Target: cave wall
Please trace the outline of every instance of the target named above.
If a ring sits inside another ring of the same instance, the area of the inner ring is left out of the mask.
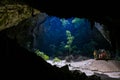
[[[40,13],[40,11],[29,6],[24,4],[19,4],[16,3],[12,4],[3,4],[5,5],[1,4],[0,5],[0,31],[7,28],[18,25],[20,22],[30,17],[39,13]]]
[[[86,2],[82,1],[81,2],[73,1],[66,2],[62,0],[56,1],[50,0],[52,1],[44,0],[39,0],[41,1],[35,0],[1,0],[0,2],[0,6],[5,6],[5,4],[26,4],[41,11],[41,12],[45,12],[50,15],[54,15],[59,17],[63,17],[67,18],[73,16],[79,17],[83,17],[88,19],[90,20],[92,25],[94,25],[94,21],[96,21],[102,24],[106,25],[106,27],[110,32],[110,38],[113,49],[113,50],[115,53],[120,51],[120,41],[119,36],[118,34],[120,33],[118,28],[120,25],[120,17],[118,13],[119,7],[116,3],[109,4],[105,3],[103,5],[103,2],[102,2],[98,4],[99,3],[94,3],[94,5],[91,1],[89,4],[86,4]],[[107,15],[112,12],[116,13],[115,14],[111,16],[110,15],[108,16],[104,16]],[[115,6],[110,6],[114,4],[115,4]],[[85,6],[89,6],[90,7],[85,7]],[[97,16],[92,16],[92,15],[96,15]],[[102,3],[102,5],[100,4]],[[107,4],[107,6],[105,5]],[[2,17],[1,18],[2,20]]]

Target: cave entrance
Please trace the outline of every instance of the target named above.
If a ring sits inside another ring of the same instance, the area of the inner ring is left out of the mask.
[[[86,18],[71,17],[69,18],[60,18],[55,16],[51,16],[45,13],[41,13],[37,15],[29,19],[22,22],[17,26],[19,27],[15,27],[12,31],[15,31],[16,35],[13,34],[9,32],[9,36],[17,38],[18,43],[22,46],[33,52],[37,53],[38,56],[42,56],[44,58],[48,59],[48,58],[52,59],[58,57],[56,58],[65,59],[69,59],[69,57],[75,60],[76,61],[90,58],[94,58],[94,54],[93,56],[94,50],[104,49],[108,53],[112,53],[110,52],[111,48],[111,43],[109,39],[109,33],[104,27],[104,26],[97,22],[94,22],[94,24],[92,27],[90,21]],[[20,27],[21,29],[18,28]]]

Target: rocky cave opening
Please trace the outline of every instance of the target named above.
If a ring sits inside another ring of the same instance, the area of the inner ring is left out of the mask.
[[[51,64],[55,66],[50,66],[51,62],[47,63],[40,57],[29,51],[25,49],[27,47],[31,47],[29,45],[31,42],[26,43],[29,39],[33,40],[33,41],[34,45],[31,46],[37,48],[41,50],[41,47],[37,45],[44,43],[40,41],[45,41],[45,46],[52,48],[52,49],[57,46],[53,45],[47,45],[52,42],[59,41],[59,37],[57,38],[61,33],[65,33],[61,35],[65,37],[68,32],[68,36],[72,39],[74,34],[75,39],[81,36],[80,34],[86,34],[87,35],[94,34],[95,37],[94,40],[98,39],[98,43],[102,46],[97,46],[98,48],[96,49],[102,48],[106,49],[112,52],[113,57],[118,56],[120,56],[120,41],[118,36],[115,36],[119,34],[119,30],[117,29],[120,25],[120,23],[119,25],[120,20],[119,16],[107,16],[86,16],[76,10],[72,8],[72,12],[67,9],[70,8],[64,5],[64,9],[63,7],[59,8],[57,3],[55,5],[51,2],[50,1],[51,4],[46,3],[46,1],[41,1],[39,2],[35,0],[35,2],[31,3],[32,0],[28,1],[20,1],[20,6],[19,4],[18,6],[19,0],[17,4],[15,4],[16,9],[15,7],[11,5],[15,3],[14,1],[10,3],[10,5],[5,5],[5,9],[3,6],[4,3],[0,2],[1,6],[0,7],[0,11],[2,16],[0,22],[1,24],[0,29],[1,29],[0,35],[1,39],[0,39],[1,63],[2,75],[6,75],[11,77],[9,78],[14,78],[15,75],[19,78],[23,78],[24,76],[27,78],[31,78],[34,76],[38,75],[38,79],[39,77],[39,73],[46,76],[47,77],[40,76],[40,79],[57,79],[62,80],[60,79],[66,80],[70,79],[71,80],[80,80],[78,79],[87,80],[100,80],[100,77],[96,77],[102,75],[101,79],[105,80],[103,79],[119,80],[120,76],[119,69],[120,71],[119,66],[120,66],[119,61],[115,62],[116,61],[105,62],[107,61],[100,61],[99,64],[102,64],[98,66],[97,67],[98,62],[94,60],[89,60],[85,62],[85,61],[73,63],[69,63],[64,64],[64,60],[63,62],[62,60],[60,65],[59,61],[58,59],[55,60],[59,62],[54,62]],[[119,78],[111,78],[105,75],[110,74],[108,73],[105,74],[104,71],[108,71],[109,70],[105,68],[111,64],[117,64],[117,66],[112,65],[112,68],[114,68],[114,72],[118,71],[117,77]],[[38,15],[39,11],[34,11],[36,10],[32,9],[35,8],[48,14],[56,17],[48,18],[50,19],[46,21],[46,25],[50,24],[51,27],[47,28],[43,27],[44,18],[46,18],[45,14],[41,13],[40,15],[36,17],[36,12]],[[70,21],[74,23],[81,21],[82,22],[83,20],[83,23],[78,23],[73,25],[75,26],[81,24],[87,27],[84,27],[79,31],[80,27],[76,28],[72,27],[75,31],[72,31],[71,27],[70,22]],[[62,25],[68,26],[67,29],[62,28],[59,30],[64,30],[64,32],[59,32],[58,29],[55,29],[55,26],[61,26],[60,21],[63,23]],[[107,30],[102,32],[102,31],[97,28],[96,26],[101,26],[101,24],[105,24],[104,29]],[[92,47],[93,49],[95,44],[85,45],[85,50]],[[68,48],[69,53],[71,48],[70,45],[72,44],[67,44],[67,39],[64,37],[66,45]],[[34,8],[28,8],[30,7],[25,6],[21,6],[21,2],[26,4],[32,6]],[[80,41],[84,41],[86,40],[91,41],[91,38],[84,39],[87,37],[83,37]],[[93,72],[88,70],[88,66],[92,66],[89,69],[93,70],[96,75],[90,75],[94,73]],[[33,31],[33,33],[26,34],[29,30]],[[7,14],[12,12],[10,12],[11,10],[14,14],[15,15]],[[46,37],[42,33],[46,34],[47,37],[43,39],[42,37]],[[38,42],[34,41],[38,39],[35,38],[40,38]],[[8,4],[9,4],[9,1],[10,0],[5,0]],[[61,13],[61,8],[65,12]],[[74,44],[78,44],[77,39]],[[85,72],[86,70],[86,74],[83,73],[78,70]],[[57,48],[55,48],[55,49],[50,52],[54,52]],[[61,20],[58,19],[57,17],[61,17]],[[15,27],[8,28],[10,26],[15,26]],[[2,30],[3,28],[7,28],[9,29]],[[43,51],[46,51],[44,47],[43,46]],[[102,66],[103,70],[98,67]],[[70,69],[73,70],[75,69],[75,71],[69,71]],[[97,71],[103,72],[102,74],[98,72],[98,74]],[[15,20],[11,20],[13,16]],[[31,25],[31,28],[26,28]],[[82,18],[85,18],[89,20],[85,20]],[[91,30],[94,32],[89,32],[89,30]],[[81,32],[82,33],[78,34],[77,33],[77,32]],[[53,8],[56,6],[58,9]],[[71,41],[70,42],[68,38],[68,43],[73,41]],[[28,18],[32,16],[34,17],[32,18]],[[14,17],[16,14],[17,16],[18,17]],[[28,36],[28,35],[33,35],[29,37]],[[50,41],[51,37],[53,40]],[[94,48],[91,52],[93,53]],[[86,51],[86,55],[88,55],[89,51],[88,54]],[[64,66],[61,67],[62,63]],[[84,22],[89,22],[85,25],[86,23]],[[17,28],[16,23],[18,23]],[[98,29],[96,31],[95,27]],[[36,34],[40,32],[41,34]],[[48,35],[45,33],[49,33],[49,35]],[[103,37],[97,37],[99,36],[97,35],[101,36]],[[106,34],[109,33],[109,36]],[[24,46],[25,48],[21,47],[22,46]],[[50,6],[50,5],[54,5],[54,6]],[[53,31],[54,29],[54,33],[52,33]],[[19,46],[19,44],[23,45]],[[75,50],[77,51],[79,48]],[[49,52],[51,49],[47,51]],[[42,53],[38,51],[40,54]],[[67,64],[69,66],[65,66]],[[58,42],[59,43],[55,45],[57,45],[60,43]],[[3,11],[4,15],[2,13]],[[13,10],[10,9],[15,9]],[[52,23],[49,22],[51,21]],[[77,30],[76,34],[75,33]],[[36,36],[41,36],[39,37]],[[99,41],[104,41],[102,42]],[[92,56],[91,54],[90,57]],[[95,68],[93,67],[96,66]]]

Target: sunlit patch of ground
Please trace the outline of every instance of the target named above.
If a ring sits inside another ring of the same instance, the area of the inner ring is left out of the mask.
[[[98,60],[90,59],[88,60],[81,61],[75,62],[67,62],[64,60],[63,60],[59,62],[53,62],[52,60],[48,60],[47,62],[53,65],[55,65],[59,67],[61,67],[65,65],[69,65],[69,69],[72,70],[80,70],[81,72],[85,72],[87,76],[90,76],[94,74],[100,76],[101,76],[102,80],[108,80],[106,79],[111,80],[120,80],[120,61],[110,60],[107,61],[103,60]]]

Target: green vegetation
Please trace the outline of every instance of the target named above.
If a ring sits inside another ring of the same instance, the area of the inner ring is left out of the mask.
[[[71,46],[74,39],[74,36],[72,36],[70,31],[68,30],[66,30],[67,41],[67,45],[66,43],[65,47],[68,51],[68,54],[71,54],[72,48],[72,46]]]
[[[57,57],[56,56],[53,60],[53,62],[60,62],[61,60]]]
[[[49,56],[45,54],[45,53],[38,50],[35,50],[35,53],[38,54],[36,55],[41,57],[45,60],[49,60]]]

